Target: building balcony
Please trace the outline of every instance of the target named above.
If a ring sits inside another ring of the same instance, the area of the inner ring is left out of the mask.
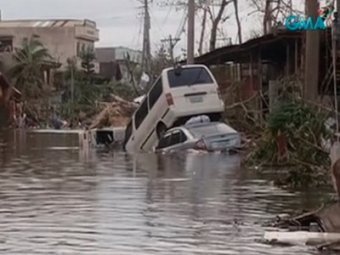
[[[99,30],[95,28],[87,26],[76,26],[75,29],[75,34],[76,38],[88,40],[93,41],[99,41]]]

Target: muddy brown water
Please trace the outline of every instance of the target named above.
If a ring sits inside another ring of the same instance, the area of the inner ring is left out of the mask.
[[[263,179],[240,167],[240,159],[237,155],[228,157],[216,154],[200,154],[186,153],[167,155],[144,154],[129,156],[120,151],[82,153],[77,148],[78,137],[70,135],[29,134],[22,132],[2,132],[0,139],[0,254],[115,254],[119,255],[174,254],[276,254],[284,255],[295,254],[321,254],[311,247],[284,247],[267,245],[257,241],[262,238],[265,230],[274,230],[263,226],[280,213],[290,213],[301,207],[310,208],[316,207],[323,196],[323,192],[289,193],[273,186],[269,180]]]

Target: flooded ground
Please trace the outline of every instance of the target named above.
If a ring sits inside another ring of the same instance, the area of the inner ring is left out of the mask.
[[[138,255],[157,254],[161,255],[174,254],[276,254],[284,255],[295,254],[320,254],[312,248],[304,247],[281,247],[262,244],[256,240],[261,239],[265,230],[264,223],[281,213],[289,213],[301,207],[311,208],[316,207],[323,193],[297,194],[288,193],[272,186],[270,181],[261,179],[241,168],[239,156],[183,154],[162,156],[148,154],[131,157],[119,151],[109,153],[101,152],[79,153],[77,146],[78,138],[70,135],[23,134],[3,133],[0,138],[0,254],[97,254]]]

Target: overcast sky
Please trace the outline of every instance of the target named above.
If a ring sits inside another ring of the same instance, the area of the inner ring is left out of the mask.
[[[125,46],[140,50],[142,46],[142,12],[139,0],[1,0],[2,19],[37,19],[42,18],[46,19],[53,18],[77,18],[82,19],[87,18],[96,21],[100,32],[100,41],[96,46]],[[178,11],[173,7],[160,7],[154,3],[150,11],[151,17],[151,35],[152,49],[155,50],[160,44],[161,39],[170,35],[175,35],[180,25],[183,15],[183,11]],[[246,15],[252,10],[242,0],[240,6],[240,14],[246,40],[251,30],[259,30],[261,26],[260,18]],[[234,16],[231,16],[230,21],[224,25],[223,31],[226,37],[231,37],[235,43],[236,37],[236,26],[234,20]],[[185,33],[183,33],[180,42],[176,48],[176,52],[179,53],[181,49],[186,47]],[[199,37],[200,17],[196,17],[197,25],[196,40],[198,41]],[[229,5],[228,13],[233,13],[233,6]],[[155,3],[160,0],[154,0]],[[223,41],[218,42],[223,44]]]

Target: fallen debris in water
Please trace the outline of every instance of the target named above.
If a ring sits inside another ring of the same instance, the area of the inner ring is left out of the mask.
[[[127,101],[117,96],[112,96],[112,102],[108,103],[100,103],[104,105],[104,109],[94,118],[94,120],[90,126],[90,129],[97,128],[109,127],[122,126],[126,126],[130,118],[138,106],[137,104]]]
[[[276,221],[272,226],[286,229],[286,232],[280,231],[271,231],[265,232],[264,238],[266,242],[273,244],[300,245],[310,245],[315,246],[319,249],[325,249],[340,250],[340,204],[338,202],[326,207],[323,206],[314,211],[309,212],[293,217],[289,217],[286,215],[277,217]]]

